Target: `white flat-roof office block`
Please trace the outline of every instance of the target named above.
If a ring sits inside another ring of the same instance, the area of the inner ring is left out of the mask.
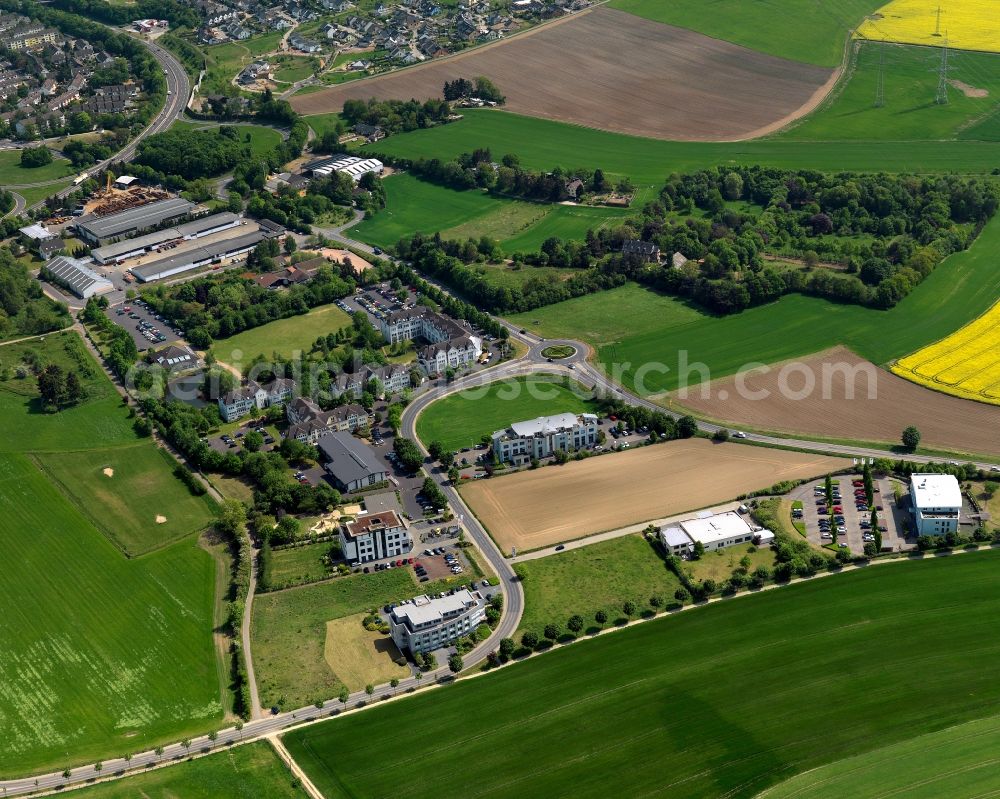
[[[389,615],[391,636],[400,650],[408,649],[413,653],[436,650],[473,631],[483,621],[485,614],[485,605],[481,594],[464,589],[442,597],[419,596],[392,609]]]
[[[958,481],[953,475],[937,474],[912,474],[910,481],[911,501],[918,535],[944,535],[958,530],[962,503],[961,489]]]
[[[754,530],[740,515],[735,512],[731,511],[680,522],[679,525],[694,542],[701,542],[706,551],[711,551],[742,543],[747,543],[752,541],[754,537]]]

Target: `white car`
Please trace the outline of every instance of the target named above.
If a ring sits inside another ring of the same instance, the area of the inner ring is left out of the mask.
[[[732,433],[732,437],[736,438],[743,439],[747,438],[747,434],[745,432],[739,431],[735,431]]]

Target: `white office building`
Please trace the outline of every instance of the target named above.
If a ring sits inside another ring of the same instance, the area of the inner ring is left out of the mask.
[[[691,552],[693,548],[693,543],[690,537],[686,534],[682,528],[676,525],[671,525],[661,529],[660,534],[661,540],[667,553],[676,556],[682,556]]]
[[[706,552],[716,550],[743,543],[751,543],[758,531],[736,512],[730,511],[719,514],[709,514],[690,520],[680,522],[679,526],[693,542],[701,542]]]
[[[953,475],[937,474],[912,474],[910,482],[911,502],[914,515],[917,534],[921,536],[940,536],[952,532],[957,532],[962,504],[962,495],[958,480]]]
[[[262,410],[273,405],[281,405],[291,400],[294,390],[294,381],[283,378],[275,379],[269,386],[263,386],[251,380],[245,385],[230,391],[218,400],[218,406],[223,420],[229,422],[237,420],[248,414],[255,408]]]
[[[425,306],[416,306],[388,314],[380,322],[381,332],[390,345],[412,340],[423,340],[428,344],[417,352],[420,364],[427,374],[437,374],[448,368],[455,368],[474,363],[482,353],[482,340],[460,323]]]
[[[453,594],[432,598],[425,595],[419,596],[391,610],[389,617],[391,637],[401,651],[408,649],[412,653],[431,651],[446,646],[460,637],[470,634],[485,618],[485,605],[481,594],[463,588]]]
[[[399,515],[394,511],[387,511],[358,517],[355,521],[343,525],[340,531],[340,540],[344,559],[351,564],[365,563],[387,558],[401,556],[411,551],[413,542]]]
[[[569,412],[515,423],[505,430],[495,432],[492,437],[493,452],[500,461],[521,465],[528,463],[534,458],[540,459],[551,455],[560,450],[568,452],[595,445],[598,439],[598,417],[593,414],[578,415]]]

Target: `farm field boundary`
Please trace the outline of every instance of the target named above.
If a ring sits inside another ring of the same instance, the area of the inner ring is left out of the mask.
[[[847,459],[729,444],[717,445],[705,439],[688,439],[603,455],[535,471],[526,471],[471,483],[460,488],[464,500],[490,532],[502,552],[510,552],[512,547],[525,551],[695,509],[711,506],[751,491],[767,488],[780,481],[805,479],[840,470],[850,463]]]

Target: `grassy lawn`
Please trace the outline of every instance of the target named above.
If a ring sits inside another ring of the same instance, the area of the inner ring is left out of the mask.
[[[367,614],[363,612],[327,622],[325,657],[331,669],[351,692],[363,689],[368,684],[378,685],[387,683],[394,678],[402,679],[411,675],[410,667],[395,664],[402,655],[389,636],[365,630],[361,622]]]
[[[74,505],[78,508],[121,549],[130,556],[142,555],[207,527],[212,523],[214,502],[206,495],[197,498],[171,473],[176,462],[148,439],[133,446],[110,449],[52,453],[36,456],[42,468],[57,483]]]
[[[565,625],[570,616],[578,613],[585,621],[585,629],[607,626],[596,623],[594,616],[598,610],[606,611],[609,625],[625,616],[622,609],[623,603],[631,599],[640,611],[650,609],[649,600],[655,594],[670,602],[681,582],[666,567],[663,560],[641,535],[628,535],[516,564],[516,570],[522,576],[525,595],[525,608],[517,635],[531,629],[541,637],[544,627],[551,622],[558,625],[563,633],[567,632]]]
[[[215,569],[211,556],[190,539],[137,560],[129,560],[74,507],[24,455],[8,454],[0,460],[0,540],[13,561],[5,572],[0,611],[0,648],[5,654],[0,661],[0,716],[6,733],[0,738],[0,771],[7,777],[37,769],[61,767],[127,751],[149,748],[160,742],[207,729],[221,721],[220,682],[212,633]]]
[[[297,351],[308,352],[317,338],[351,324],[349,316],[335,305],[331,304],[311,309],[305,314],[274,321],[227,338],[216,341],[213,345],[213,351],[217,358],[225,363],[248,362],[259,353],[269,357],[273,352],[287,358]]]
[[[703,314],[679,300],[664,296],[632,283],[608,291],[583,296],[508,317],[510,321],[546,338],[568,338],[582,340],[597,346],[619,341],[627,336],[648,333],[661,334],[665,331],[699,322],[705,318]]]
[[[768,0],[752,3],[735,0],[677,0],[667,3],[655,0],[611,0],[611,7],[653,20],[701,32],[713,38],[726,40],[758,51],[797,61],[831,67],[840,63],[844,44],[849,32],[884,3],[879,0],[826,0],[821,5],[807,0]]]
[[[302,789],[294,787],[288,771],[269,743],[262,741],[234,747],[216,754],[104,784],[73,791],[73,796],[82,799],[219,799],[257,799],[262,796],[271,799],[290,799],[307,795]]]
[[[11,186],[22,184],[28,184],[57,179],[71,175],[78,171],[68,159],[56,158],[48,165],[30,168],[22,167],[20,163],[20,151],[16,150],[0,151],[0,185]]]
[[[103,448],[137,441],[128,412],[76,333],[67,332],[47,335],[44,342],[32,341],[0,347],[0,362],[12,372],[10,379],[0,382],[0,451],[58,452],[90,448]],[[86,401],[55,413],[44,413],[37,398],[37,382],[33,377],[17,378],[15,368],[33,353],[44,364],[54,364],[76,371],[86,391]]]
[[[578,384],[568,389],[559,378],[533,377],[500,381],[484,387],[449,395],[428,406],[418,417],[416,431],[419,438],[426,444],[436,440],[441,442],[446,449],[456,450],[479,443],[480,438],[515,422],[565,412],[579,413],[595,411],[596,406],[588,397],[587,391]]]
[[[699,142],[673,142],[636,137],[498,111],[463,109],[464,118],[454,123],[393,136],[377,143],[377,151],[401,157],[450,159],[478,147],[489,147],[495,156],[515,152],[526,169],[548,171],[559,165],[569,169],[584,165],[599,166],[612,178],[628,175],[638,186],[661,185],[671,172],[686,172],[729,164],[758,164],[789,168],[806,168],[832,172],[853,171],[990,173],[1000,161],[1000,144],[993,142],[935,142],[931,141],[897,142],[831,141],[810,142],[781,138],[725,143]],[[458,222],[437,225],[446,228]]]
[[[307,122],[319,138],[328,130],[334,129],[338,120],[342,118],[339,112],[314,115],[311,115],[305,118]],[[313,87],[305,87],[310,90]]]
[[[252,641],[256,674],[262,705],[293,708],[336,695],[342,684],[326,660],[327,622],[429,591],[440,590],[441,583],[417,584],[410,569],[394,569],[376,573],[357,575],[258,596],[253,605]]]
[[[284,55],[274,59],[276,68],[274,75],[275,80],[288,83],[295,83],[312,75],[318,62],[314,58],[306,56]]]
[[[580,271],[571,268],[534,266],[523,264],[517,269],[512,261],[501,263],[478,263],[470,267],[494,285],[520,288],[528,281],[534,279],[540,279],[547,282],[559,282],[567,280]]]
[[[957,88],[949,87],[949,104],[939,106],[935,101],[938,77],[933,68],[940,60],[939,52],[922,47],[887,45],[864,43],[856,55],[856,66],[849,80],[822,109],[782,136],[787,139],[830,140],[912,140],[970,138],[997,141],[996,131],[974,125],[968,130],[970,122],[997,110],[1000,90],[1000,56],[980,53],[962,53],[955,58],[948,78],[988,92],[986,97],[970,97]],[[874,108],[879,61],[884,56],[885,106]]]
[[[633,213],[628,209],[585,206],[571,206],[557,205],[550,207],[550,211],[536,223],[519,232],[514,231],[503,237],[503,249],[508,252],[537,252],[544,241],[551,237],[555,237],[565,240],[583,240],[588,229],[597,230],[618,224]]]
[[[272,585],[279,586],[314,582],[329,576],[331,572],[325,560],[332,546],[331,542],[311,544],[274,551],[272,555],[272,564],[270,577]]]
[[[494,674],[396,702],[378,710],[290,732],[285,744],[327,797],[434,796],[444,799],[468,795],[467,787],[453,778],[454,752],[461,751],[474,762],[489,760],[491,768],[478,774],[478,797],[548,797],[573,784],[575,797],[662,795],[751,797],[795,774],[991,714],[1000,695],[992,667],[1000,651],[994,623],[1000,608],[1000,552],[987,552],[870,568],[712,604],[561,649]],[[372,770],[371,742],[390,738],[408,741],[407,756]],[[927,674],[948,673],[928,691]],[[635,757],[638,750],[656,752],[652,757]]]
[[[273,128],[260,125],[243,124],[236,126],[242,140],[248,138],[253,156],[260,156],[271,151],[282,139],[281,134]],[[172,127],[186,127],[201,131],[217,131],[220,126],[182,120],[178,120]]]
[[[750,362],[770,363],[810,354],[840,343],[879,365],[943,338],[989,308],[1000,291],[1000,273],[994,269],[994,254],[1000,246],[1000,216],[995,216],[969,250],[951,255],[896,307],[886,312],[853,305],[843,305],[801,295],[789,295],[774,303],[722,318],[703,316],[690,324],[634,333],[613,344],[605,344],[599,347],[599,357],[608,369],[613,364],[632,364],[622,374],[626,382],[634,383],[635,367],[650,363],[663,363],[671,367],[671,372],[646,374],[644,389],[651,394],[678,386],[677,353],[686,351],[689,363],[700,362],[709,366],[712,379],[731,374]],[[528,313],[535,318],[566,317],[566,312],[557,305]],[[675,301],[664,299],[664,309],[676,306]]]
[[[553,206],[544,204],[515,201],[508,202],[494,201],[495,207],[487,213],[469,221],[441,231],[442,238],[463,240],[472,238],[477,240],[483,236],[493,239],[506,239],[527,229],[531,228],[551,213]],[[452,190],[443,187],[440,191],[447,192]]]
[[[41,187],[15,189],[14,191],[25,199],[26,207],[30,207],[36,203],[53,195],[69,185],[69,181],[64,182]]]
[[[683,567],[689,578],[696,582],[711,579],[720,585],[729,578],[744,556],[749,556],[751,561],[749,572],[761,565],[773,567],[775,560],[775,554],[769,547],[757,548],[750,544],[744,544],[708,552],[697,561],[683,561]],[[755,551],[749,552],[752,547]]]
[[[367,243],[383,247],[393,246],[404,236],[417,232],[432,233],[474,220],[494,212],[498,206],[512,201],[494,199],[479,191],[453,191],[418,179],[410,174],[405,173],[388,177],[384,182],[386,197],[386,208],[351,228],[351,236]]]
[[[811,799],[837,799],[848,796],[858,799],[873,799],[890,795],[904,795],[910,799],[935,799],[939,797],[968,797],[993,795],[996,785],[995,752],[1000,740],[1000,717],[992,716],[933,732],[822,766],[778,785],[760,796],[775,799],[807,796]]]

